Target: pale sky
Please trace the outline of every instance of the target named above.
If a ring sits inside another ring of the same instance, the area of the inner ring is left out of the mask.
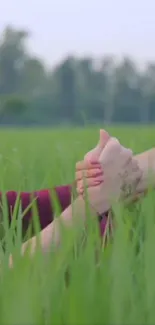
[[[103,54],[112,54],[120,56],[127,54],[131,55],[140,62],[150,59],[155,60],[155,0],[62,0],[0,0],[0,31],[1,33],[6,24],[10,23],[18,27],[23,27],[30,30],[32,34],[31,37],[30,46],[34,53],[38,54],[52,64],[58,61],[67,54],[84,55],[93,55],[98,58]]]

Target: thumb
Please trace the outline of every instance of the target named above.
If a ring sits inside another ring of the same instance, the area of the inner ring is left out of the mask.
[[[110,135],[105,130],[101,129],[100,130],[100,136],[99,141],[97,147],[101,150],[103,150],[105,147],[110,138]]]
[[[102,151],[106,145],[110,138],[110,135],[105,130],[101,129],[100,132],[100,136],[99,141],[96,147],[90,151],[85,155],[84,160],[91,162],[95,162],[99,160],[100,155]]]
[[[117,160],[118,154],[120,154],[121,148],[122,148],[119,142],[116,138],[110,138],[106,147],[102,152],[99,158],[99,160],[102,164],[105,163],[106,163]]]

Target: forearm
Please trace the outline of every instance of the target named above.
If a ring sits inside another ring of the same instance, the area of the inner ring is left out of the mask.
[[[85,223],[87,210],[85,202],[82,197],[78,197],[60,216],[61,217],[57,218],[49,225],[43,230],[41,232],[39,236],[40,238],[41,247],[43,252],[47,252],[51,245],[53,244],[57,246],[62,243],[61,242],[62,237],[61,234],[61,229],[62,229],[61,225],[65,228],[70,228],[74,227],[74,223],[78,222],[83,227]],[[24,253],[29,246],[30,248],[31,255],[35,252],[37,244],[37,237],[35,236],[23,244],[22,249],[22,254],[25,254]],[[93,210],[89,207],[90,212],[94,215],[95,214],[94,210]]]
[[[142,175],[140,180],[136,189],[137,194],[143,194],[147,193],[147,192],[150,187],[154,188],[155,186],[155,150],[154,148],[139,154],[135,156],[135,158],[142,172]]]
[[[9,222],[11,222],[12,217],[15,210],[18,215],[18,211],[17,206],[21,206],[22,218],[22,222],[23,234],[27,231],[29,225],[33,218],[33,208],[34,204],[37,209],[40,223],[41,229],[43,229],[53,221],[55,211],[54,206],[55,197],[57,198],[60,206],[60,210],[63,211],[70,205],[71,201],[72,186],[67,185],[63,186],[57,187],[51,190],[50,189],[31,192],[21,192],[19,193],[15,191],[10,191],[6,193],[6,196],[8,208],[8,214]],[[2,197],[2,193],[0,193],[0,200],[3,205]],[[55,192],[55,196],[54,193],[52,193]],[[16,205],[16,210],[15,208]]]

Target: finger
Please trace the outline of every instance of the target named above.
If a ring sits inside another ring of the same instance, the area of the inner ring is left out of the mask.
[[[126,148],[122,146],[121,145],[121,150],[120,155],[124,157],[124,161],[125,159],[127,163],[129,161],[132,159],[133,159],[133,153],[131,149]]]
[[[137,170],[136,176],[137,180],[137,184],[138,184],[142,176],[142,173],[140,169],[138,172]]]
[[[88,187],[83,188],[82,186],[81,188],[77,188],[77,194],[80,195],[84,195],[85,191],[87,191]],[[101,183],[96,183],[98,184],[93,184],[92,183],[91,188],[95,188],[96,186],[100,186]]]
[[[127,165],[132,166],[132,162],[133,154],[132,150],[124,147],[121,147],[120,157],[122,161],[122,167],[125,167]]]
[[[91,169],[79,171],[76,172],[76,179],[77,181],[82,179],[85,178],[97,178],[95,177],[103,175],[103,170],[99,168],[93,168],[95,169]]]
[[[82,188],[94,186],[99,184],[103,182],[104,180],[104,178],[100,176],[99,177],[93,178],[89,178],[85,180],[81,180],[77,182],[77,187],[82,187]]]
[[[131,159],[129,160],[128,161],[126,167],[127,178],[132,181],[134,182],[135,181],[136,183],[137,179],[139,181],[142,175],[142,172],[140,168],[139,168],[137,163],[136,160],[132,159]]]
[[[133,171],[139,170],[142,174],[141,168],[140,170],[137,160],[136,162],[136,159],[133,158],[132,161],[132,167]]]
[[[83,160],[84,161],[80,161],[76,163],[76,171],[86,170],[96,168],[102,169],[101,164],[99,162],[95,161],[92,162]]]
[[[128,177],[126,178],[126,182],[132,185],[133,188],[135,188],[135,185],[136,187],[141,178],[141,173],[138,171],[135,172],[133,172],[129,173]]]
[[[132,161],[126,165],[124,171],[123,176],[124,174],[124,177],[127,182],[129,181],[130,183],[136,181],[138,178],[138,181],[141,177],[142,173],[140,169],[135,167],[135,170],[134,167],[132,164]]]
[[[84,182],[83,180],[77,182],[77,191],[81,191],[84,192],[84,189],[90,187],[96,186],[102,183],[103,182],[103,178],[99,178],[93,179],[95,178],[90,178],[86,180],[88,181]]]
[[[102,151],[108,142],[110,138],[110,136],[105,130],[101,129],[100,132],[99,141],[96,147],[87,153],[84,158],[85,160],[90,161],[98,160]]]
[[[132,173],[133,181],[135,184],[137,186],[140,180],[142,175],[141,171],[137,171]]]
[[[101,150],[104,149],[110,138],[110,136],[108,132],[103,129],[100,129],[100,134],[99,141],[98,145],[99,145]]]
[[[136,188],[141,176],[141,173],[138,171],[137,171],[133,173],[132,171],[128,171],[128,175],[127,176],[124,180],[125,181],[124,185],[122,189],[123,191],[123,195],[124,197],[128,197],[133,196],[133,195],[136,191]]]
[[[108,142],[101,154],[99,160],[102,164],[104,164],[115,159],[117,159],[117,158],[121,151],[121,146],[119,142],[116,138],[111,138]]]

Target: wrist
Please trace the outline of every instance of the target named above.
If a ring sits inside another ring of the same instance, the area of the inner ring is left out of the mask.
[[[73,219],[75,219],[77,218],[82,220],[85,221],[87,216],[87,213],[89,213],[93,215],[95,214],[96,216],[97,212],[96,211],[89,201],[83,196],[85,195],[79,195],[77,199],[74,201],[73,201],[71,205],[72,213],[68,214],[66,210],[63,212],[60,218],[61,218],[62,222],[65,222],[65,224],[72,225]]]
[[[102,197],[101,194],[102,190],[101,186],[103,185],[101,185],[94,187],[90,187],[87,192],[88,192],[87,196],[91,205],[92,209],[96,212],[97,215],[103,215],[109,210],[111,205],[110,204],[110,200],[106,194]]]

